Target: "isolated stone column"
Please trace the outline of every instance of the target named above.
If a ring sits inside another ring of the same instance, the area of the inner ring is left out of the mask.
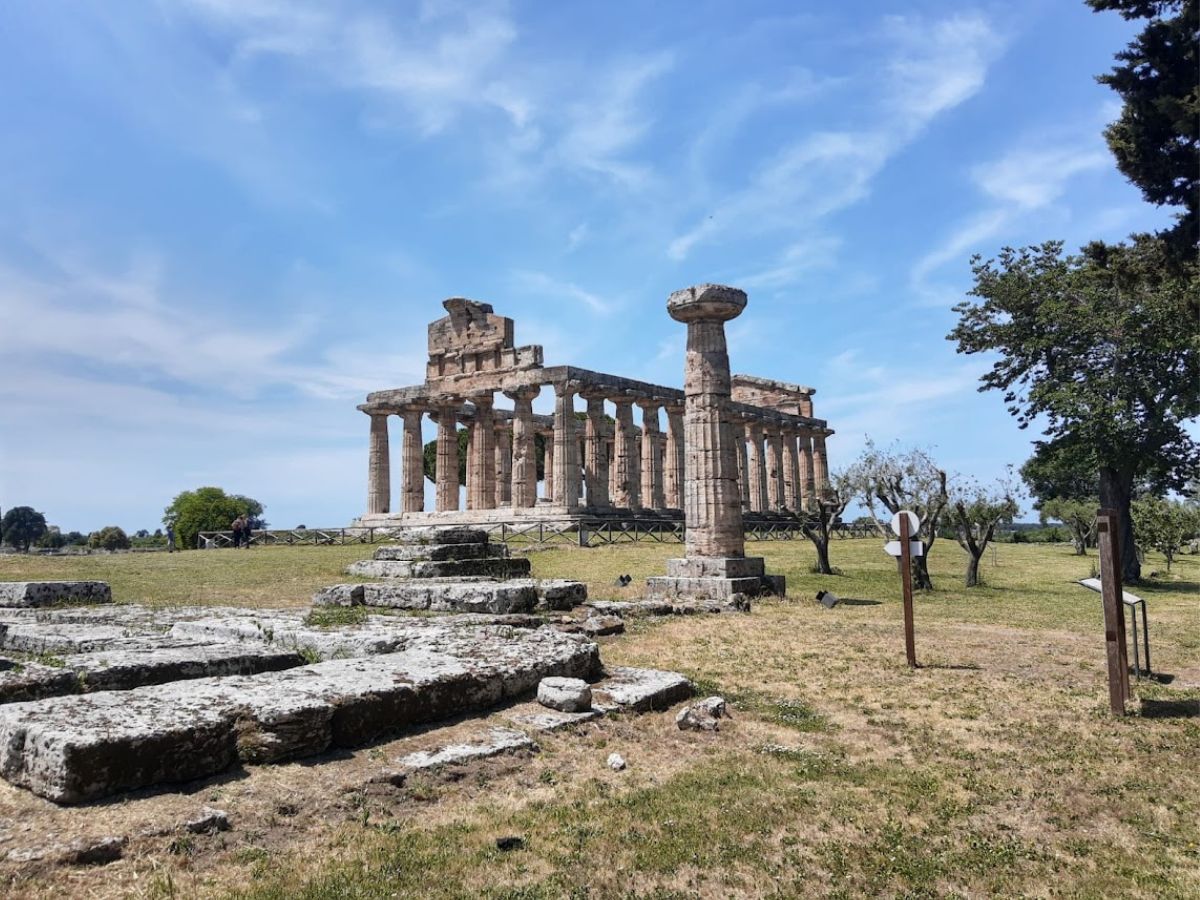
[[[536,430],[533,421],[532,402],[541,390],[535,387],[504,392],[514,402],[512,468],[512,504],[514,508],[530,508],[536,505],[537,491],[535,435]]]
[[[818,432],[813,435],[814,476],[816,485],[816,493],[818,497],[825,498],[829,491],[829,477],[826,446],[827,433],[823,432]]]
[[[801,506],[806,511],[812,511],[815,498],[815,480],[812,441],[812,435],[808,432],[801,432],[799,439],[799,460],[801,487]]]
[[[424,462],[422,432],[422,424],[423,410],[410,407],[403,411],[402,486],[402,511],[406,513],[411,512],[420,512],[424,510]]]
[[[684,410],[683,406],[666,406],[667,421],[666,444],[664,463],[664,485],[665,503],[668,508],[682,510],[683,506],[684,465],[684,427],[683,422]]]
[[[747,467],[749,473],[748,482],[750,498],[750,510],[760,512],[767,510],[767,474],[764,447],[764,437],[761,423],[755,420],[748,420],[745,425],[745,439],[748,446]]]
[[[438,433],[437,438],[436,481],[436,508],[438,512],[457,511],[459,507],[459,453],[457,432],[458,402],[442,405],[437,412]]]
[[[475,408],[475,415],[470,430],[471,454],[468,460],[468,509],[489,509],[495,507],[494,466],[494,435],[493,394],[489,392],[473,395],[468,398]]]
[[[660,440],[661,435],[658,411],[661,404],[653,400],[638,400],[638,404],[642,411],[641,475],[640,488],[643,505],[648,508],[658,510],[665,508],[663,485],[663,473]]]
[[[772,512],[776,512],[785,505],[782,439],[780,428],[777,423],[769,423],[765,426],[767,467],[767,509]]]
[[[783,458],[786,506],[790,512],[798,512],[801,507],[801,493],[796,442],[797,436],[794,428],[788,426],[782,431],[783,449]]]
[[[547,430],[543,429],[539,432],[543,438],[544,455],[543,464],[543,498],[549,502],[553,502],[554,494],[554,484],[555,468],[554,464],[555,452],[555,445],[553,429]]]
[[[510,422],[500,420],[495,422],[494,439],[494,494],[496,507],[510,506],[512,501],[512,438]]]
[[[553,498],[556,505],[572,509],[578,508],[580,489],[580,464],[578,453],[577,421],[574,410],[574,397],[579,385],[572,383],[555,385],[556,401],[554,419],[554,435]]]
[[[368,514],[386,514],[390,512],[390,457],[387,414],[381,413],[370,413],[370,429],[368,475]]]
[[[633,397],[621,397],[611,398],[615,406],[614,453],[614,484],[613,500],[615,507],[632,509],[640,507],[639,487],[636,472],[636,434],[633,423],[632,414]]]
[[[587,419],[585,433],[584,469],[587,494],[587,506],[595,508],[607,508],[611,506],[609,488],[609,471],[607,447],[607,424],[605,419],[604,404],[605,397],[603,393],[586,392],[582,393],[587,403]]]

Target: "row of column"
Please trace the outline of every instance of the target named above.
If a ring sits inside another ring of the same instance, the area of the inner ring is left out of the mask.
[[[536,387],[504,392],[514,405],[511,421],[495,417],[492,393],[466,396],[476,410],[468,424],[466,509],[529,508],[537,504],[536,433],[546,436],[544,468],[545,499],[568,510],[585,506],[598,509],[683,509],[684,499],[683,407],[648,398],[613,396],[607,391],[557,384],[552,429],[543,429],[534,416],[531,403],[541,390]],[[801,431],[782,424],[751,420],[742,425],[744,441],[736,441],[743,510],[759,512],[810,509],[815,498],[829,483],[824,433]],[[398,413],[403,422],[401,481],[401,512],[424,511],[424,480],[422,418],[427,412],[438,425],[435,504],[438,513],[460,509],[458,421],[462,400],[455,398],[430,408],[411,407]],[[368,513],[391,513],[390,460],[387,413],[370,413]],[[577,393],[586,401],[586,418],[582,423],[575,417],[574,400]],[[642,410],[642,428],[634,426],[632,407],[636,403]],[[614,424],[606,421],[605,401],[615,404]],[[666,411],[666,432],[660,431],[659,410]]]

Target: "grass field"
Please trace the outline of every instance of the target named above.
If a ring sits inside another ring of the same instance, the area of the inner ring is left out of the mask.
[[[947,541],[935,545],[930,567],[938,589],[916,600],[918,670],[905,667],[895,566],[877,540],[835,541],[831,557],[844,576],[811,575],[814,553],[803,542],[750,545],[789,580],[789,600],[759,603],[751,614],[640,621],[601,647],[605,662],[677,669],[731,701],[734,718],[718,734],[680,734],[670,714],[610,718],[573,734],[549,735],[531,760],[485,767],[463,779],[414,784],[387,794],[338,794],[338,779],[397,753],[413,736],[326,761],[252,769],[237,778],[209,782],[191,798],[152,794],[88,809],[61,810],[0,785],[0,839],[23,823],[69,832],[100,820],[131,829],[209,801],[228,810],[236,828],[225,836],[133,841],[122,861],[99,869],[2,868],[15,893],[93,896],[435,897],[1013,896],[1200,897],[1200,557],[1182,557],[1171,574],[1134,589],[1148,599],[1155,679],[1137,683],[1129,717],[1108,716],[1100,597],[1071,583],[1090,574],[1094,557],[1079,558],[1063,545],[999,545],[983,566],[985,587],[962,589],[963,552]],[[370,548],[275,548],[81,558],[0,558],[0,578],[104,578],[123,602],[297,605]],[[536,575],[585,579],[593,597],[630,597],[679,545],[637,545],[613,548],[548,550],[531,554]],[[821,587],[847,600],[831,611],[812,602]],[[603,762],[614,749],[629,761],[628,771],[614,774]],[[525,848],[501,853],[496,837],[521,835]],[[274,802],[282,794],[305,812],[284,814]],[[626,572],[635,578],[631,589],[612,586]],[[1152,556],[1145,570],[1166,568]]]

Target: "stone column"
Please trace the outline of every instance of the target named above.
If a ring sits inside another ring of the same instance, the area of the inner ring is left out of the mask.
[[[543,498],[552,503],[554,496],[554,487],[555,467],[554,463],[555,453],[555,446],[553,430],[543,430],[539,432],[543,438],[544,453],[543,468]]]
[[[745,424],[735,422],[734,426],[737,448],[740,491],[743,511],[749,511],[751,507],[750,475],[745,428]]]
[[[801,396],[799,403],[799,414],[804,417],[811,418],[814,416],[812,396],[810,392]]]
[[[420,512],[424,510],[424,463],[422,433],[421,427],[423,414],[422,410],[409,407],[404,410],[403,415],[402,484],[402,511],[406,513],[411,512]]]
[[[390,458],[387,413],[370,413],[369,461],[368,466],[368,514],[386,514],[390,512]]]
[[[794,428],[786,425],[782,433],[783,445],[783,458],[786,506],[788,510],[794,513],[801,509],[801,493],[796,442],[797,436]]]
[[[767,454],[767,492],[768,498],[767,509],[772,512],[776,512],[785,505],[782,439],[779,423],[768,423],[765,427]]]
[[[761,512],[767,510],[767,475],[762,424],[755,420],[748,420],[745,425],[745,437],[748,447],[747,464],[750,501],[749,507],[752,511]]]
[[[744,534],[737,472],[736,439],[729,409],[731,391],[728,353],[723,323],[739,315],[747,302],[743,291],[712,285],[706,285],[674,292],[668,300],[668,314],[687,325],[687,345],[684,373],[685,407],[685,509],[687,557],[744,557]]]
[[[555,385],[556,399],[554,421],[554,471],[553,478],[554,488],[553,497],[555,505],[572,510],[579,508],[580,476],[579,443],[577,433],[577,421],[574,409],[574,398],[579,386],[573,383]]]
[[[512,504],[514,508],[530,508],[536,504],[537,492],[535,437],[535,427],[533,422],[532,401],[540,391],[537,387],[505,392],[506,396],[514,402],[512,473]]]
[[[616,487],[615,443],[611,435],[613,430],[610,428],[610,436],[605,442],[605,448],[608,461],[608,495],[612,504],[617,492]]]
[[[512,436],[510,422],[502,420],[496,420],[494,428],[494,501],[496,507],[512,505]]]
[[[684,464],[684,427],[683,422],[684,410],[683,406],[666,406],[667,421],[666,444],[664,463],[664,489],[666,506],[671,509],[683,510]]]
[[[811,434],[807,431],[801,433],[799,439],[799,453],[800,475],[802,496],[801,500],[802,508],[806,511],[812,511],[815,498],[815,482],[812,443]]]
[[[438,512],[457,511],[459,507],[459,455],[457,431],[458,402],[446,404],[439,408],[437,416],[438,431],[437,442],[436,477],[436,508]]]
[[[587,493],[587,506],[595,508],[607,508],[611,506],[609,487],[609,470],[607,448],[607,423],[605,419],[604,405],[605,395],[590,391],[582,394],[587,402],[587,420],[585,434],[584,470]]]
[[[642,427],[640,489],[643,507],[660,510],[666,507],[663,485],[663,470],[660,441],[661,437],[659,418],[660,402],[650,399],[644,399],[637,402],[642,411]]]
[[[818,432],[813,434],[813,465],[817,496],[824,498],[829,493],[829,477],[826,446],[827,432]]]
[[[468,509],[489,509],[495,507],[494,466],[494,438],[493,393],[489,392],[473,395],[468,398],[475,408],[475,415],[470,427],[470,439],[471,451],[468,461]]]
[[[613,500],[615,507],[632,509],[640,507],[639,488],[636,471],[636,434],[632,417],[632,409],[633,397],[622,397],[611,398],[615,406],[614,453],[614,477],[615,481]]]

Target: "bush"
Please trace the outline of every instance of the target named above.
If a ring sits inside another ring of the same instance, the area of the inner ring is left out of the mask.
[[[93,533],[88,537],[88,546],[93,549],[115,550],[130,549],[131,541],[125,532],[118,526],[107,526]]]
[[[238,495],[227,495],[223,489],[216,487],[202,487],[195,490],[180,493],[164,511],[163,524],[174,523],[177,546],[181,549],[190,549],[196,547],[197,535],[204,531],[224,531],[229,529],[232,521],[241,516],[249,517],[252,529],[259,530],[265,528],[266,524],[261,517],[264,509],[263,505],[254,499]]]
[[[0,520],[0,541],[22,550],[28,550],[31,544],[40,539],[48,530],[44,515],[28,506],[17,506],[9,509]]]

